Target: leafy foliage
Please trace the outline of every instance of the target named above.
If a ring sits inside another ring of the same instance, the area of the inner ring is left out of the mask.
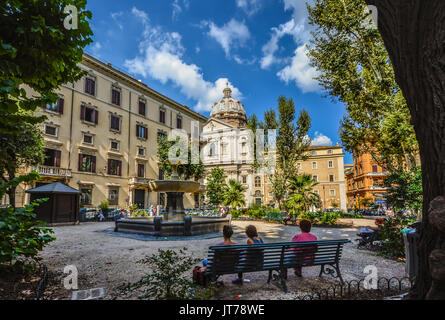
[[[311,119],[306,110],[302,110],[299,115],[298,119],[296,119],[295,112],[295,106],[292,99],[287,99],[282,95],[278,100],[278,120],[276,114],[273,110],[265,112],[265,120],[264,127],[268,129],[276,129],[278,126],[278,135],[276,139],[277,165],[274,175],[270,176],[270,179],[275,200],[279,203],[280,209],[287,196],[287,190],[289,186],[289,179],[296,176],[298,172],[297,163],[298,160],[305,160],[307,157],[307,151],[311,142],[307,137],[311,124]]]
[[[403,234],[400,232],[409,225],[410,221],[404,217],[400,216],[394,217],[388,217],[382,226],[380,226],[378,232],[379,232],[382,243],[380,250],[380,254],[389,257],[396,258],[405,257],[405,247],[404,243]]]
[[[14,210],[11,206],[0,209],[0,264],[9,263],[22,263],[22,258],[31,259],[36,262],[39,260],[38,253],[49,243],[56,239],[50,235],[53,233],[52,229],[46,228],[43,222],[35,220],[34,208],[47,199],[43,199],[35,202],[22,208]]]
[[[217,167],[212,169],[208,177],[208,182],[206,188],[206,195],[209,200],[209,203],[214,206],[219,206],[224,200],[224,194],[227,188],[225,181],[226,177],[223,169]]]
[[[338,221],[338,220],[341,216],[340,213],[332,212],[327,212],[319,211],[317,212],[304,212],[299,214],[298,217],[300,219],[305,219],[310,220],[313,225],[321,224],[322,225],[336,225]]]
[[[175,141],[169,141],[167,137],[160,136],[158,139],[158,149],[157,151],[159,163],[158,162],[159,169],[163,171],[167,177],[170,177],[173,171],[172,164],[168,161],[169,155],[169,150],[176,144],[180,143],[179,139]],[[191,145],[187,144],[189,145],[184,147],[188,149],[188,163],[179,165],[177,169],[178,175],[187,180],[192,178],[198,180],[202,178],[204,174],[204,167],[201,161],[197,164],[192,164],[191,153]],[[179,156],[181,151],[178,148],[176,155]]]
[[[200,261],[186,254],[187,248],[183,248],[178,252],[171,250],[165,250],[159,249],[158,253],[147,257],[137,262],[150,267],[151,273],[145,274],[140,280],[135,283],[125,285],[120,289],[127,294],[136,290],[142,289],[142,295],[138,298],[143,299],[170,300],[179,300],[192,299],[196,298],[197,288],[192,282],[190,273],[185,273],[190,271],[193,265]]]
[[[384,185],[388,188],[386,197],[388,204],[394,208],[395,212],[399,212],[403,210],[412,209],[416,213],[421,212],[423,203],[422,173],[420,167],[414,167],[409,170],[400,170],[392,172],[385,180]]]
[[[334,100],[338,100],[345,105],[347,113],[342,122],[340,136],[348,152],[367,152],[373,155],[374,160],[389,171],[402,168],[405,163],[410,166],[415,163],[414,156],[418,151],[418,146],[413,127],[410,122],[411,117],[402,93],[395,80],[394,71],[379,31],[373,28],[367,28],[363,22],[369,17],[365,10],[365,0],[315,0],[313,6],[308,6],[310,24],[315,27],[309,51],[309,55],[313,66],[320,72],[318,79],[320,84],[324,89]]]
[[[26,267],[33,267],[32,263],[26,265],[24,259],[30,259],[34,262],[39,261],[38,254],[49,242],[56,240],[51,235],[53,230],[45,227],[45,223],[37,220],[34,212],[34,208],[48,199],[37,200],[31,204],[17,210],[12,206],[8,206],[4,208],[0,208],[0,264],[8,263],[16,265],[20,264]],[[13,179],[7,183],[0,186],[0,198],[11,188],[15,188],[19,183],[35,181],[40,176],[35,172]]]
[[[295,213],[303,212],[307,212],[312,207],[320,207],[320,197],[313,190],[318,183],[314,181],[310,175],[306,174],[302,174],[291,178],[289,183],[290,191],[290,195],[287,201],[287,207],[291,209]]]
[[[233,180],[230,180],[228,185],[223,194],[223,203],[225,206],[229,206],[233,208],[241,207],[245,205],[245,195],[244,193],[245,189],[242,184]]]
[[[22,123],[37,124],[45,119],[41,117],[35,117],[32,113],[37,107],[56,102],[58,96],[52,91],[63,84],[77,81],[83,73],[77,64],[82,60],[83,48],[92,42],[91,36],[92,32],[87,20],[92,18],[91,12],[85,10],[87,0],[56,0],[40,1],[6,0],[0,4],[1,27],[0,44],[0,54],[2,61],[0,68],[0,133],[20,132],[21,128],[16,126]],[[74,5],[78,10],[78,28],[74,30],[67,30],[64,26],[64,21],[67,15],[63,12],[66,5]],[[32,97],[28,97],[22,85],[26,85],[36,92]]]

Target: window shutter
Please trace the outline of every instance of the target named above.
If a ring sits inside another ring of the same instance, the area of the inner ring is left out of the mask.
[[[108,159],[108,160],[107,174],[110,174],[111,172],[111,159]]]
[[[117,175],[120,176],[121,176],[121,169],[122,161],[118,161],[117,164],[118,164],[117,169]]]
[[[96,156],[92,156],[91,159],[92,157],[91,171],[92,173],[96,173]]]
[[[80,116],[81,120],[85,120],[86,107],[83,105],[81,105],[81,111]]]
[[[96,110],[94,110],[94,123],[97,124],[98,124],[98,111]]]
[[[61,151],[57,150],[56,150],[54,154],[55,154],[55,164],[54,166],[58,168],[60,167],[61,161]]]
[[[64,108],[64,100],[63,98],[59,98],[58,101],[58,112],[61,114],[63,114]]]
[[[137,125],[136,128],[136,136],[139,137],[139,125]]]
[[[81,172],[83,168],[82,167],[83,159],[83,155],[81,154],[79,154],[78,170],[79,171]]]
[[[147,139],[148,137],[148,128],[144,128],[144,138]]]

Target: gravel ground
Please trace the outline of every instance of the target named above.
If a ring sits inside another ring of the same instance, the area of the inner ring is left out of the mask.
[[[179,241],[146,241],[124,237],[111,236],[114,225],[111,221],[103,223],[85,223],[80,225],[54,228],[56,241],[47,246],[41,254],[43,261],[48,267],[54,279],[50,284],[46,296],[50,299],[70,299],[71,292],[63,288],[63,268],[68,265],[74,265],[78,268],[79,284],[79,289],[88,289],[100,287],[104,287],[107,294],[106,299],[135,299],[137,296],[123,297],[116,288],[123,283],[137,281],[146,271],[142,265],[135,263],[143,257],[157,252],[158,248],[167,249],[178,249],[187,247],[189,253],[198,258],[206,257],[208,247],[222,241],[220,238]],[[235,275],[224,276],[220,278],[224,283],[217,292],[215,299],[234,299],[239,295],[244,299],[290,299],[302,294],[339,282],[328,277],[318,278],[320,267],[303,268],[303,278],[298,280],[290,269],[288,282],[289,293],[285,294],[281,289],[274,284],[266,284],[268,272],[249,273],[244,276],[252,282],[240,286],[230,283]],[[371,252],[357,249],[357,244],[353,242],[345,246],[340,266],[345,281],[364,278],[364,268],[369,265],[375,265],[378,269],[378,277],[403,277],[405,264],[400,262],[382,258]],[[233,221],[235,235],[232,239],[238,243],[245,243],[247,239],[244,233],[244,228],[249,224],[254,224],[265,242],[276,242],[289,241],[300,228],[260,222]],[[373,220],[354,221],[354,227],[338,228],[320,228],[314,227],[312,231],[319,239],[356,239],[359,225],[373,225]]]

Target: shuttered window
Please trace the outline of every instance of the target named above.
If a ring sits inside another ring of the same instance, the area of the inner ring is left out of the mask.
[[[146,116],[146,103],[143,101],[139,101],[139,114],[145,116]]]
[[[148,137],[148,129],[146,127],[139,125],[137,125],[136,128],[136,135],[138,138],[147,139]]]
[[[121,105],[121,93],[120,91],[116,89],[112,89],[112,103],[119,106]]]
[[[84,172],[95,173],[96,171],[96,158],[95,156],[79,154],[79,170],[80,172]]]
[[[86,78],[85,81],[85,93],[95,96],[95,80],[90,78]]]
[[[52,104],[48,104],[48,105],[41,107],[44,109],[62,114],[63,114],[64,108],[64,98],[61,98],[59,97],[56,103]]]
[[[98,112],[96,109],[88,107],[84,105],[81,105],[81,111],[80,116],[81,120],[96,124],[98,124]]]
[[[108,174],[110,175],[121,176],[122,174],[122,170],[121,172],[122,166],[122,161],[118,160],[110,159],[108,159]]]

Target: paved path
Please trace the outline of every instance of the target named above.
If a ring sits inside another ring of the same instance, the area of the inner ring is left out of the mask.
[[[74,265],[78,268],[79,276],[79,289],[86,289],[100,287],[105,287],[108,299],[117,298],[123,298],[115,288],[121,284],[128,281],[133,282],[139,279],[146,270],[136,262],[146,255],[156,253],[159,248],[166,249],[179,249],[187,246],[189,253],[196,257],[205,258],[209,246],[222,242],[220,238],[180,241],[145,241],[123,237],[110,236],[110,233],[114,227],[114,223],[105,222],[103,223],[86,223],[76,226],[58,227],[54,228],[57,240],[44,249],[41,255],[45,264],[62,279],[64,266]],[[309,291],[329,282],[328,278],[318,279],[319,267],[310,267],[303,270],[304,279],[298,279],[290,273],[288,283],[290,293],[286,295],[273,284],[267,285],[267,272],[252,273],[244,276],[252,282],[241,287],[232,284],[231,280],[234,276],[227,276],[221,277],[225,284],[216,296],[221,299],[232,299],[241,294],[244,299],[291,299],[295,294]],[[379,276],[388,277],[397,276],[404,277],[404,264],[402,263],[382,258],[371,252],[356,249],[356,243],[346,244],[340,267],[345,280],[360,279],[364,277],[364,268],[368,265],[374,265],[378,268]],[[247,239],[244,233],[245,227],[249,224],[256,225],[261,237],[267,242],[276,242],[289,241],[299,231],[298,227],[258,222],[234,221],[234,235],[233,240],[238,243],[245,243]],[[313,228],[313,233],[320,239],[355,239],[358,228]],[[70,292],[58,286],[50,288],[50,298],[68,299]]]

